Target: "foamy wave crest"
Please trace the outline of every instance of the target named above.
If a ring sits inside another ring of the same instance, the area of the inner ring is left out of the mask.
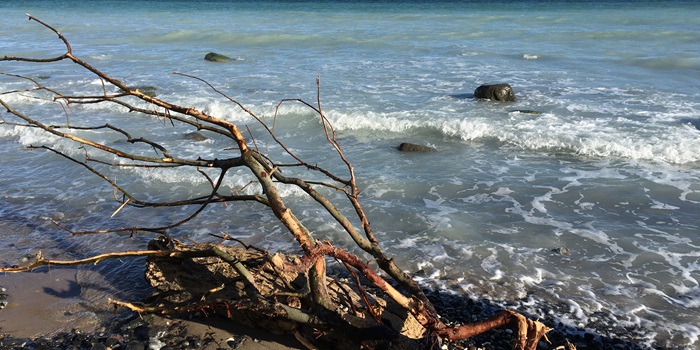
[[[480,119],[456,119],[438,123],[434,126],[444,134],[448,136],[458,137],[466,141],[472,141],[484,138],[493,137],[497,137],[497,132],[494,130],[493,125],[486,120]]]
[[[695,162],[700,160],[700,155],[697,151],[700,146],[697,135],[693,135],[683,132],[676,132],[675,135],[669,135],[655,136],[644,138],[644,135],[619,135],[620,137],[616,137],[613,135],[605,136],[603,135],[588,139],[582,139],[572,145],[573,149],[580,154],[592,156],[601,156],[603,157],[614,156],[638,160],[643,160],[658,161],[675,164],[683,164]]]
[[[494,127],[487,121],[479,118],[469,119],[442,119],[434,118],[418,119],[426,112],[420,111],[404,111],[383,113],[369,112],[355,112],[347,114],[335,112],[327,115],[337,130],[361,130],[384,131],[396,133],[402,133],[416,131],[437,131],[447,136],[460,138],[464,140],[469,141],[495,136]]]
[[[58,106],[57,102],[54,103],[53,96],[47,93],[35,92],[31,95],[27,93],[22,94],[16,93],[0,95],[3,102],[4,102],[14,108],[21,106],[28,105],[34,107],[53,104]],[[0,92],[30,88],[26,85],[12,84],[0,85]]]
[[[159,36],[154,36],[147,39],[144,41],[151,42],[149,41],[158,42],[186,42],[199,41],[205,39],[209,36],[214,35],[211,33],[204,33],[192,30],[178,29]]]
[[[350,113],[334,112],[328,114],[334,126],[339,130],[366,130],[405,133],[425,131],[437,131],[447,136],[469,141],[495,139],[504,144],[518,147],[525,150],[566,152],[595,157],[616,157],[637,160],[653,161],[674,164],[686,164],[700,161],[700,139],[698,130],[687,125],[680,124],[661,125],[657,123],[648,127],[599,118],[568,117],[550,113],[534,116],[514,112],[506,121],[501,116],[485,117],[480,116],[458,117],[441,115],[427,111],[403,111],[382,113],[372,112],[354,112]]]
[[[97,54],[93,55],[89,55],[90,58],[95,60],[102,61],[106,61],[111,59],[112,57],[112,55],[108,54]]]
[[[29,128],[17,126],[12,127],[0,127],[0,137],[16,138],[18,143],[24,146],[39,145],[48,145],[57,143],[61,138],[37,128]]]
[[[227,101],[215,100],[194,97],[196,98],[191,98],[191,104],[198,107],[201,111],[217,118],[220,118],[232,122],[239,122],[250,121],[251,119],[247,113],[237,106]]]
[[[148,170],[138,169],[132,169],[132,172],[145,181],[152,182],[158,182],[162,184],[171,184],[184,186],[180,190],[187,191],[189,195],[199,196],[208,194],[211,188],[207,179],[198,172],[193,169],[184,169],[161,168]],[[220,193],[226,195],[228,190],[237,194],[250,195],[262,194],[262,190],[259,184],[255,183],[251,183],[251,176],[241,171],[237,173],[228,173],[221,186]],[[278,184],[278,189],[281,196],[286,197],[301,196],[305,194],[304,191],[295,186]],[[213,173],[209,174],[213,181],[218,181],[218,175]]]
[[[329,119],[337,130],[359,130],[363,129],[388,131],[393,132],[403,132],[415,128],[425,126],[425,123],[415,121],[407,118],[401,113],[386,113],[364,112],[357,112],[346,114],[336,112],[328,114]]]

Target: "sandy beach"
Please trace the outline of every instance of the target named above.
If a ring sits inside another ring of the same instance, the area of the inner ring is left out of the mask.
[[[115,315],[106,295],[99,298],[91,298],[92,293],[89,288],[81,287],[77,278],[75,269],[54,269],[45,271],[0,275],[0,286],[6,289],[7,306],[0,311],[0,348],[31,347],[32,342],[39,344],[43,340],[58,346],[72,335],[81,334],[92,343],[99,343],[100,339],[137,337],[139,332],[149,333],[148,339],[143,339],[145,344],[156,338],[169,347],[207,349],[232,348],[228,343],[233,344],[238,349],[301,349],[301,345],[291,336],[279,336],[231,322],[216,316],[208,317],[204,315],[185,315],[183,319],[151,315],[140,317],[125,311]],[[183,345],[185,341],[192,343],[190,347]]]
[[[80,287],[75,269],[53,269],[55,270],[4,275],[0,277],[0,286],[6,289],[7,306],[0,311],[0,349],[201,349],[205,350],[226,349],[258,350],[265,349],[307,349],[292,335],[276,335],[264,330],[252,328],[221,316],[206,314],[202,312],[174,316],[140,315],[124,310],[115,311],[108,301],[107,293],[95,298],[89,286]],[[633,332],[619,334],[615,337],[606,337],[581,329],[572,329],[548,320],[542,320],[554,329],[549,334],[550,343],[541,342],[538,349],[559,350],[569,339],[579,350],[594,349],[647,349],[636,342]],[[486,318],[499,310],[497,306],[481,301],[473,301],[457,296],[433,291],[428,294],[443,318],[463,323]],[[441,349],[475,349],[502,350],[510,349],[513,340],[511,330],[497,329],[475,337],[457,342],[441,344]]]
[[[291,335],[275,335],[265,331],[244,326],[217,316],[208,316],[201,313],[179,317],[148,315],[140,316],[124,310],[115,315],[106,298],[87,300],[82,295],[91,295],[89,290],[81,290],[74,269],[56,269],[49,271],[0,275],[0,285],[6,290],[7,306],[0,311],[0,349],[58,349],[77,344],[77,348],[93,349],[101,345],[114,349],[139,349],[139,343],[143,348],[200,349],[225,349],[262,350],[301,349],[305,348]]]

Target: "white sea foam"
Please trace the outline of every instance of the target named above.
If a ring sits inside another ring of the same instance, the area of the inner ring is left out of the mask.
[[[653,205],[650,207],[653,209],[672,210],[676,210],[680,209],[679,207],[675,206],[660,202],[660,201],[653,200]]]
[[[395,248],[403,249],[404,248],[413,248],[417,246],[417,243],[420,239],[420,237],[412,237],[410,238],[406,238],[399,240],[398,244],[394,245]]]
[[[89,57],[92,59],[99,61],[103,61],[110,60],[112,57],[112,55],[106,54],[103,54],[99,55],[90,55]]]
[[[673,164],[684,164],[700,161],[700,155],[696,151],[700,146],[697,131],[683,126],[667,127],[660,133],[646,135],[648,131],[625,130],[623,126],[616,126],[607,119],[584,119],[548,114],[506,125],[497,122],[498,118],[485,119],[480,117],[457,118],[453,116],[423,118],[410,111],[400,112],[383,113],[367,112],[350,114],[339,112],[330,113],[333,124],[340,130],[368,130],[398,133],[404,133],[413,130],[437,130],[446,135],[468,141],[473,141],[491,138],[529,150],[563,149],[586,156],[605,157],[616,157],[634,160],[644,160],[665,162]],[[435,114],[425,110],[426,115]]]
[[[24,146],[29,146],[33,145],[37,146],[44,145],[52,145],[62,139],[60,137],[36,128],[28,128],[17,126],[12,127],[4,127],[0,129],[1,136],[16,138],[19,143]]]

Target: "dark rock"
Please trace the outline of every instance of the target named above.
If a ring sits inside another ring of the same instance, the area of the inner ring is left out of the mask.
[[[105,345],[108,347],[113,348],[117,347],[120,343],[120,339],[115,336],[112,336],[107,339],[106,338]]]
[[[162,326],[155,325],[151,325],[148,329],[148,337],[151,338],[157,337],[159,333],[166,331],[166,328]]]
[[[197,142],[203,141],[207,140],[207,137],[197,132],[192,132],[185,135],[186,139],[188,139]]]
[[[141,325],[133,329],[134,335],[137,339],[142,340],[147,340],[149,337],[149,328],[145,325]]]
[[[0,339],[0,347],[3,348],[13,349],[14,348],[21,348],[32,341],[28,338],[12,338],[10,339]]]
[[[205,60],[213,62],[226,62],[231,61],[231,58],[227,56],[220,54],[212,52],[211,52],[207,54],[206,54],[204,58]]]
[[[700,130],[700,119],[683,119],[682,118],[681,123],[685,124],[689,124],[691,126],[695,127],[696,129]]]
[[[507,102],[515,102],[516,99],[511,86],[508,84],[485,84],[478,87],[474,92],[474,97]]]
[[[561,254],[562,255],[570,255],[571,253],[569,249],[565,247],[559,247],[561,248],[556,248],[552,249],[552,252]]]
[[[436,149],[432,147],[420,145],[409,143],[402,143],[398,146],[398,150],[404,152],[432,152],[436,151]]]
[[[226,342],[228,346],[232,349],[236,349],[238,348],[244,343],[245,339],[244,337],[240,337],[236,338],[231,337],[231,338],[226,339]]]
[[[142,318],[137,318],[127,323],[120,328],[124,331],[131,330],[133,330],[138,327],[146,325],[146,321],[145,323]]]
[[[136,341],[131,341],[126,347],[127,350],[145,350],[145,346],[143,343]]]
[[[98,344],[94,344],[91,348],[91,350],[107,350],[107,346],[104,344],[96,343]]]

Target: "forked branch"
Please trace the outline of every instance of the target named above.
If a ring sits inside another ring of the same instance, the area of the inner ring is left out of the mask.
[[[215,246],[209,246],[205,249],[125,252],[104,254],[85,259],[64,261],[44,259],[41,255],[36,261],[22,267],[0,268],[0,273],[26,271],[43,266],[67,266],[95,263],[108,259],[144,256],[155,258],[182,259],[214,257],[227,263],[243,281],[247,298],[194,304],[177,309],[142,307],[126,302],[111,302],[138,312],[176,312],[225,306],[259,310],[267,317],[282,317],[298,324],[327,329],[366,326],[368,321],[358,322],[332,298],[326,273],[326,257],[332,257],[362,275],[368,283],[401,308],[406,318],[413,317],[425,330],[427,335],[435,335],[454,340],[472,336],[502,326],[514,328],[517,335],[516,350],[533,350],[549,329],[542,324],[509,310],[482,322],[449,328],[442,321],[419,285],[385,253],[373,232],[361,202],[354,166],[345,155],[330,120],[326,117],[321,104],[320,78],[316,79],[317,101],[313,104],[297,98],[281,100],[275,110],[274,120],[278,119],[281,104],[293,102],[300,103],[309,108],[320,120],[325,139],[344,165],[341,176],[330,170],[307,162],[288,148],[271,127],[251,110],[203,79],[184,73],[175,74],[200,81],[241,110],[261,126],[273,142],[281,147],[284,153],[277,157],[262,153],[256,141],[249,148],[248,141],[236,124],[191,107],[173,104],[129,86],[75,56],[66,37],[46,23],[28,14],[29,19],[37,22],[55,33],[64,44],[67,52],[51,58],[2,57],[0,61],[44,63],[69,60],[93,74],[103,82],[101,94],[65,95],[43,86],[34,79],[3,73],[33,82],[33,87],[0,93],[0,97],[10,94],[31,94],[37,91],[49,92],[62,107],[67,117],[71,106],[103,103],[120,105],[143,116],[163,118],[163,126],[180,124],[199,130],[208,130],[226,138],[234,147],[224,149],[222,157],[200,157],[182,156],[154,138],[136,136],[126,128],[107,123],[95,126],[78,125],[75,119],[63,126],[51,125],[17,110],[1,99],[0,103],[10,115],[22,121],[13,125],[36,128],[62,139],[71,141],[83,148],[85,160],[80,160],[50,146],[32,146],[54,152],[83,167],[113,187],[118,206],[112,213],[117,213],[127,206],[143,208],[152,207],[198,205],[197,209],[186,217],[171,224],[158,227],[136,227],[90,231],[72,231],[57,223],[62,228],[74,234],[145,231],[163,233],[196,219],[211,204],[238,201],[252,201],[264,205],[297,242],[300,254],[277,266],[276,276],[283,279],[284,290],[266,296],[261,292],[263,271],[251,269],[234,256]],[[210,186],[203,194],[184,199],[164,202],[146,201],[108,176],[104,166],[110,169],[180,167],[195,168]],[[290,185],[302,190],[317,205],[325,211],[326,218],[337,223],[352,240],[386,275],[372,268],[365,258],[327,243],[297,217],[293,208],[288,207],[278,188],[280,184]],[[293,271],[307,281],[311,303],[309,312],[273,298],[298,292],[289,289],[293,282],[281,276]],[[250,182],[258,185],[252,194],[219,194],[229,170],[235,168],[247,169]],[[147,151],[141,152],[128,151],[115,145],[108,146],[78,132],[93,132],[98,130],[109,132]],[[327,188],[343,192],[352,208],[348,214],[316,189]],[[304,168],[321,175],[322,179],[307,180],[287,174],[290,168]],[[371,310],[369,299],[363,293],[362,301],[353,301],[350,309],[359,314],[363,304]],[[378,313],[368,312],[373,324],[384,322]],[[291,156],[296,164],[284,164],[275,160]],[[219,178],[214,179],[201,169],[214,169]],[[342,286],[343,293],[350,295],[350,287]],[[109,84],[119,90],[108,94]],[[252,140],[260,140],[248,129]],[[366,288],[359,286],[362,294]]]

